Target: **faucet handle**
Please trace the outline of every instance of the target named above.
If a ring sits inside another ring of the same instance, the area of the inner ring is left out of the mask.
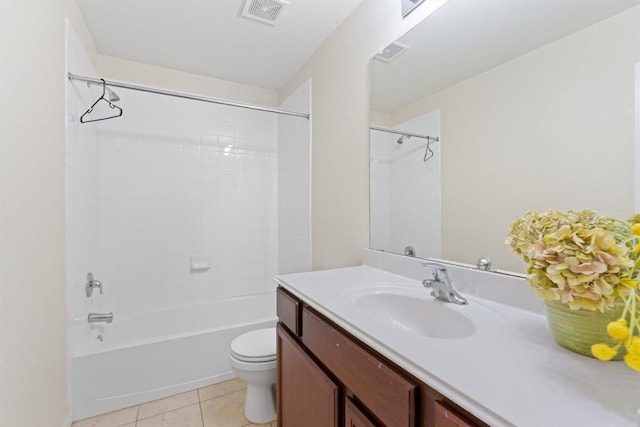
[[[448,274],[446,267],[438,263],[432,262],[421,262],[421,266],[432,268],[433,275],[433,279],[437,281],[446,282],[448,283],[449,279]],[[423,280],[423,286],[428,287],[424,282]]]
[[[103,292],[102,283],[99,281],[94,279],[93,273],[89,272],[86,279],[85,288],[86,295],[88,298],[91,297],[94,288],[98,288],[101,295]]]
[[[477,262],[476,267],[481,270],[487,271],[491,271],[492,269],[492,261],[490,257],[488,256],[484,256],[480,258],[479,258]]]

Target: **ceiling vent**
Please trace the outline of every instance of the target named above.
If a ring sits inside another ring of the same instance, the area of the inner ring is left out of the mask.
[[[284,9],[290,3],[286,0],[246,0],[241,15],[247,18],[271,25],[274,25]]]
[[[393,42],[382,50],[376,55],[375,54],[374,59],[388,63],[394,60],[408,49],[409,47],[405,45],[395,42]]]

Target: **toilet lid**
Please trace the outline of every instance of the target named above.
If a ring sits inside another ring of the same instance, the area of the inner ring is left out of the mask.
[[[276,356],[276,328],[266,328],[245,333],[235,338],[231,344],[231,352],[234,357],[240,360],[251,362],[261,362],[275,360]]]

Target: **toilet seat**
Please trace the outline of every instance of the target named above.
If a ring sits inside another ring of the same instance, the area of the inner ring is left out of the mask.
[[[230,348],[231,357],[244,362],[253,363],[259,363],[268,362],[276,360],[276,328],[266,328],[245,333],[235,338],[232,342]]]

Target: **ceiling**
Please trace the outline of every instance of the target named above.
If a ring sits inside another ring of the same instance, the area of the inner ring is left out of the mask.
[[[352,13],[362,0],[290,0],[290,4],[281,12],[275,27],[241,17],[244,0],[76,0],[99,52],[104,54],[187,72],[272,89],[280,89],[287,83],[342,21]]]
[[[639,4],[640,0],[450,0],[397,41],[410,47],[390,64],[372,60],[370,64],[371,82],[371,110],[390,113],[407,104],[429,96],[448,87],[606,18]]]

